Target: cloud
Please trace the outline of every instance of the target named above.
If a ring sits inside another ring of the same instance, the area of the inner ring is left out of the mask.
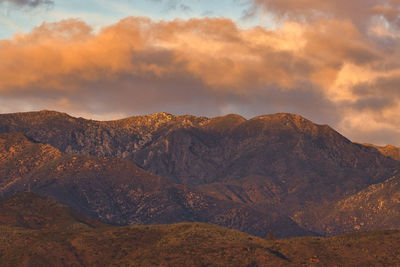
[[[148,1],[159,4],[163,4],[165,6],[166,10],[178,10],[187,13],[192,12],[192,8],[188,5],[183,3],[185,1],[173,0],[148,0]]]
[[[97,32],[81,20],[65,20],[54,23],[44,23],[27,34],[16,34],[12,39],[0,41],[0,97],[4,103],[14,103],[18,106],[29,105],[30,109],[56,109],[78,115],[96,114],[98,118],[109,118],[117,114],[139,114],[165,111],[180,114],[192,114],[212,116],[235,112],[250,117],[266,113],[283,112],[298,113],[320,123],[328,123],[355,140],[383,143],[387,140],[393,141],[400,130],[400,121],[394,118],[400,110],[400,93],[397,89],[400,79],[400,49],[398,36],[377,35],[375,31],[366,31],[351,20],[323,16],[315,20],[300,21],[296,19],[284,21],[277,29],[271,30],[260,27],[241,29],[233,20],[216,18],[164,21],[154,21],[148,18],[128,17]],[[388,130],[383,134],[377,134],[378,128]]]
[[[299,21],[307,23],[315,22],[321,19],[334,19],[344,21],[349,21],[359,29],[365,33],[373,25],[380,22],[385,24],[385,27],[391,30],[398,30],[400,25],[400,4],[398,0],[354,0],[350,1],[346,0],[326,0],[322,1],[318,0],[249,0],[252,4],[251,8],[246,13],[254,16],[260,9],[269,14],[279,21]]]
[[[52,5],[55,3],[51,0],[0,0],[0,4],[3,3],[9,3],[13,4],[17,6],[24,7],[32,7],[32,8],[44,5]]]
[[[317,0],[251,0],[255,5],[266,9],[271,12],[275,13],[282,16],[287,14],[287,18],[294,17],[300,18],[308,20],[317,18],[322,16],[332,18],[350,19],[355,21],[359,18],[372,15],[370,14],[380,13],[376,7],[386,7],[389,9],[397,9],[399,5],[398,0],[355,0],[351,1],[341,0],[327,0],[323,1]]]

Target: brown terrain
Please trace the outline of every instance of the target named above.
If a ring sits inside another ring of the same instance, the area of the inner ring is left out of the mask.
[[[272,239],[264,239],[213,225],[197,223],[188,223],[152,226],[111,226],[97,222],[54,201],[31,193],[20,193],[0,201],[0,265],[5,267],[24,266],[222,266],[398,266],[400,262],[400,231],[379,231],[350,234],[329,238],[306,237],[276,240]]]
[[[311,232],[323,235],[341,234],[350,231],[385,229],[400,229],[400,224],[396,221],[398,205],[396,181],[400,165],[394,149],[375,147],[351,142],[328,126],[315,124],[301,116],[283,113],[257,117],[249,120],[237,115],[212,118],[189,116],[177,116],[165,113],[131,117],[123,120],[102,122],[71,117],[67,114],[49,111],[0,115],[0,130],[3,141],[3,151],[0,155],[1,194],[5,197],[20,191],[30,190],[39,194],[49,196],[87,215],[105,222],[115,224],[152,224],[191,221],[209,222],[262,236],[274,231],[279,237],[302,235],[307,235]]]
[[[220,200],[182,185],[174,185],[162,178],[140,168],[130,161],[116,158],[100,158],[84,155],[67,155],[48,145],[32,142],[20,133],[0,134],[0,174],[2,178],[0,185],[0,195],[4,197],[23,191],[30,191],[44,196],[48,196],[91,217],[95,218],[103,222],[120,225],[137,224],[163,224],[192,221],[213,223],[254,234],[263,236],[272,232],[283,237],[287,236],[308,234],[309,232],[301,228],[287,216],[280,214],[272,209],[260,211],[243,204],[224,200]]]
[[[365,189],[357,193],[339,201],[325,204],[315,209],[299,213],[294,216],[299,223],[305,227],[316,232],[328,235],[336,235],[345,232],[377,230],[399,229],[400,221],[400,176],[395,176],[381,183],[372,185]]]
[[[376,149],[383,154],[396,160],[400,161],[400,148],[396,147],[392,145],[382,146],[378,146],[370,144],[364,144],[365,146],[369,146],[374,148]]]

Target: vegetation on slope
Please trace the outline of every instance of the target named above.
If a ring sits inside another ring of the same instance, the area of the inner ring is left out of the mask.
[[[88,218],[72,216],[69,209],[51,200],[28,193],[22,193],[0,202],[0,219],[8,216],[8,220],[0,220],[0,266],[7,266],[311,266],[391,266],[400,264],[400,231],[388,231],[351,234],[326,239],[311,237],[307,237],[277,240],[259,238],[236,231],[208,224],[191,223],[157,226],[129,226],[119,227],[100,224],[87,223]],[[24,216],[25,220],[30,221],[37,217],[48,219],[50,227],[37,227],[33,229],[28,225],[15,225],[11,216]],[[10,210],[14,210],[13,215],[7,215]],[[34,204],[27,205],[28,201]],[[32,209],[36,212],[27,211]]]
[[[395,171],[400,168],[400,163],[379,153],[376,149],[353,143],[326,125],[318,125],[298,115],[284,113],[261,116],[248,120],[237,115],[209,118],[190,116],[176,116],[165,113],[131,117],[123,120],[103,122],[70,117],[66,114],[48,111],[0,115],[0,132],[21,132],[33,140],[50,145],[65,153],[124,158],[129,159],[137,165],[174,183],[198,187],[206,193],[212,192],[214,196],[226,200],[233,200],[247,205],[272,204],[290,214],[325,201],[334,201],[355,193],[373,184],[382,182],[393,176]]]
[[[390,211],[398,205],[394,197],[391,205],[383,205],[379,214],[368,208],[376,205],[375,200],[362,192],[397,175],[400,169],[400,162],[395,160],[399,151],[394,147],[379,148],[353,143],[326,125],[318,125],[298,115],[284,113],[261,116],[248,120],[236,115],[211,118],[188,116],[176,116],[165,113],[131,117],[123,120],[103,122],[71,117],[63,113],[43,111],[0,115],[0,133],[20,132],[33,142],[15,141],[21,145],[7,147],[7,140],[0,156],[0,193],[7,195],[30,188],[36,192],[51,196],[80,211],[110,223],[126,224],[133,223],[144,224],[190,221],[210,222],[262,236],[271,230],[281,237],[308,234],[297,223],[321,234],[336,234],[352,231],[393,228],[400,229],[396,212]],[[351,195],[357,200],[354,205],[365,203],[360,209],[351,208],[344,212],[334,213],[352,201]],[[346,214],[336,221],[334,214]],[[390,191],[395,197],[398,186]],[[365,221],[373,215],[369,225]]]
[[[138,224],[162,224],[182,222],[208,222],[262,236],[272,232],[281,237],[304,235],[310,233],[300,227],[288,217],[270,209],[262,212],[245,205],[231,201],[220,200],[183,185],[174,185],[162,178],[140,168],[131,161],[117,158],[101,158],[85,155],[69,155],[62,153],[53,147],[30,141],[21,133],[0,134],[0,196],[9,196],[21,191],[31,191],[57,200],[64,204],[98,220],[108,223],[121,225]]]
[[[344,232],[363,231],[378,230],[399,229],[400,221],[400,176],[395,176],[382,183],[372,185],[365,189],[355,194],[336,202],[327,203],[311,210],[299,213],[294,216],[295,220],[308,229],[328,235],[336,235]]]

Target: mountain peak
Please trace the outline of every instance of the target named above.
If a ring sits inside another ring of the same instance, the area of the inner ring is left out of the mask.
[[[175,115],[165,112],[160,112],[156,113],[153,113],[146,116],[153,118],[158,118],[156,119],[161,118],[170,119],[174,117],[175,117]]]
[[[396,160],[400,161],[400,148],[397,147],[392,145],[380,146],[375,145],[366,143],[362,144],[362,145],[374,148],[384,155],[392,158]]]
[[[242,116],[238,114],[230,113],[232,114],[227,114],[223,116],[220,117],[227,118],[241,120],[245,121],[246,119]]]
[[[34,113],[38,114],[42,116],[51,117],[71,117],[71,116],[64,112],[60,112],[51,110],[41,110],[37,112],[28,112],[30,113]]]
[[[256,122],[261,123],[264,127],[268,127],[272,129],[280,130],[285,129],[291,129],[297,132],[306,133],[313,136],[329,136],[344,137],[327,125],[323,125],[317,124],[307,119],[302,116],[297,114],[287,113],[277,113],[273,114],[258,116],[253,118],[248,121],[252,122]]]
[[[291,113],[277,113],[273,114],[269,114],[258,116],[251,119],[277,120],[288,121],[289,121],[301,123],[309,123],[314,124],[309,120],[300,115]]]
[[[296,212],[325,201],[335,201],[354,193],[373,184],[381,183],[399,171],[399,162],[384,156],[376,150],[354,144],[327,126],[317,125],[299,115],[284,113],[260,116],[249,120],[235,114],[212,118],[185,115],[178,116],[163,112],[116,121],[101,122],[67,117],[52,117],[63,113],[43,111],[32,114],[0,115],[0,133],[22,132],[29,139],[40,143],[19,142],[18,136],[0,136],[0,177],[4,177],[0,184],[0,190],[6,194],[27,189],[40,193],[46,191],[63,203],[105,221],[121,224],[134,223],[159,223],[202,218],[206,221],[226,225],[262,235],[273,229],[275,234],[286,234],[290,226],[294,233],[300,233],[298,225],[287,219]],[[222,218],[218,202],[223,201],[227,212]],[[143,196],[151,202],[143,206]],[[192,186],[204,194],[191,191]],[[210,217],[210,207],[214,207],[214,214]],[[239,218],[234,224],[230,224],[232,218]],[[280,225],[276,229],[275,222]]]
[[[245,119],[245,118],[239,115],[235,114],[229,114],[227,115],[208,119],[207,123],[209,128],[219,131],[223,131],[231,129],[236,126],[248,120]]]

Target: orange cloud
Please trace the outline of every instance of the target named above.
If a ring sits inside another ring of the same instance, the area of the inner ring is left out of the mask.
[[[45,23],[26,34],[16,34],[13,39],[0,41],[0,97],[3,102],[36,103],[33,107],[61,109],[81,114],[127,114],[163,111],[209,115],[218,115],[224,112],[236,112],[250,116],[279,111],[299,113],[319,122],[329,123],[338,127],[346,121],[356,125],[365,110],[365,106],[371,107],[368,111],[377,115],[369,117],[375,122],[398,109],[396,86],[396,77],[400,77],[398,60],[400,53],[397,37],[371,36],[350,19],[345,19],[345,14],[334,8],[332,1],[261,1],[257,2],[280,12],[293,12],[300,12],[299,2],[309,9],[325,13],[332,11],[333,17],[326,16],[304,22],[287,19],[276,31],[258,27],[243,30],[230,20],[213,18],[166,21],[153,21],[148,18],[128,17],[95,33],[88,24],[78,20],[66,20],[55,23]],[[361,5],[374,14],[387,12],[378,8],[367,1]],[[378,91],[377,87],[390,77],[385,86],[386,93],[374,98],[373,92]],[[386,15],[389,19],[394,20],[394,15]],[[348,135],[356,138],[354,131]],[[361,87],[367,93],[360,93]],[[356,2],[345,1],[352,5]]]
[[[72,84],[65,84],[65,80],[74,77],[81,82],[89,82],[101,79],[118,79],[122,75],[135,75],[159,78],[184,72],[202,81],[211,90],[228,90],[247,91],[254,87],[274,84],[283,88],[291,88],[298,82],[309,81],[320,73],[321,69],[333,69],[339,72],[342,62],[349,61],[365,65],[378,57],[378,53],[360,41],[359,33],[351,24],[332,21],[322,22],[316,27],[302,27],[288,24],[276,32],[258,28],[247,30],[238,29],[232,21],[225,19],[195,19],[187,21],[155,22],[145,18],[126,18],[118,23],[102,30],[97,34],[92,33],[91,28],[82,21],[70,20],[50,24],[45,23],[28,34],[17,35],[11,40],[1,41],[0,46],[0,90],[22,90],[32,86],[54,90],[73,89]]]

